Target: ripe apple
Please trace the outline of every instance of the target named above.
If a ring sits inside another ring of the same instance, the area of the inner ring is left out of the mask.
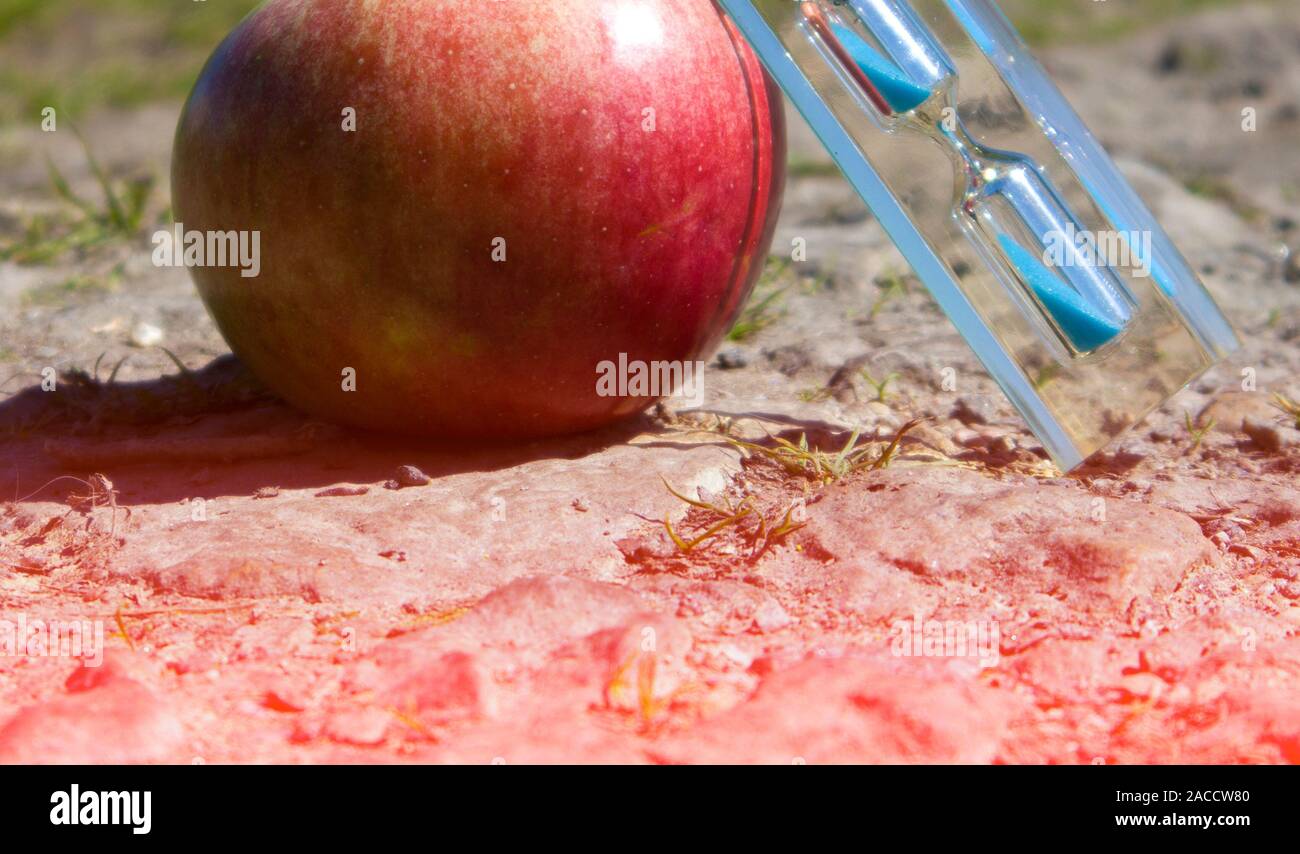
[[[354,426],[418,434],[526,438],[593,428],[644,409],[654,398],[600,395],[598,364],[614,362],[688,362],[708,357],[742,306],[766,260],[784,185],[785,133],[779,93],[748,46],[711,0],[457,0],[271,0],[243,21],[210,58],[187,102],[176,135],[172,176],[174,213],[186,232],[258,232],[261,254],[259,275],[246,278],[237,265],[192,267],[202,297],[233,350],[265,383],[297,407]]]

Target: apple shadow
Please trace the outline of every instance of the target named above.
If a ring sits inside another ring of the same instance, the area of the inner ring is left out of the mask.
[[[433,441],[361,431],[325,424],[287,405],[259,384],[234,356],[219,357],[203,368],[144,382],[113,382],[78,370],[61,377],[53,390],[34,384],[0,403],[0,502],[62,500],[68,493],[85,491],[82,481],[99,472],[111,480],[118,491],[117,503],[127,506],[176,502],[192,497],[251,496],[263,488],[306,489],[353,485],[379,489],[395,478],[399,466],[413,465],[433,479],[461,473],[499,471],[542,459],[579,459],[657,429],[650,416],[642,415],[596,431],[559,438],[510,443]]]

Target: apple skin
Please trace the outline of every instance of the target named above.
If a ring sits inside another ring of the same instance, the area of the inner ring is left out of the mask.
[[[766,261],[785,183],[785,131],[779,91],[729,20],[708,0],[271,0],[244,20],[212,55],[189,98],[176,131],[172,175],[174,217],[187,231],[260,231],[261,275],[244,279],[236,266],[190,268],[198,290],[231,348],[262,381],[294,406],[328,419],[368,429],[432,436],[524,439],[592,429],[643,410],[652,398],[598,396],[598,365],[606,360],[689,361],[707,359],[744,304]],[[355,109],[355,132],[343,129],[347,107]],[[355,390],[344,390],[348,368],[355,372]]]

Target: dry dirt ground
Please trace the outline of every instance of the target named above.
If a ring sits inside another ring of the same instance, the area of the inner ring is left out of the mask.
[[[267,397],[230,359],[182,271],[153,268],[144,236],[38,264],[0,263],[0,473],[0,617],[102,621],[104,666],[89,669],[57,656],[0,656],[0,760],[11,762],[1073,762],[1300,762],[1300,434],[1271,397],[1300,398],[1300,268],[1285,247],[1300,248],[1300,8],[1280,4],[1206,13],[1098,47],[1053,49],[1047,63],[1236,322],[1247,346],[1081,471],[1061,477],[803,128],[794,128],[795,164],[774,253],[806,237],[809,261],[773,271],[762,293],[780,291],[749,337],[728,344],[708,373],[710,415],[663,410],[608,433],[497,450],[402,443],[316,425]],[[0,233],[13,240],[33,214],[68,209],[51,191],[42,156],[47,151],[80,195],[94,196],[94,179],[73,135],[13,127],[0,132]],[[84,126],[99,158],[115,177],[165,176],[175,105],[96,114]],[[930,416],[901,441],[889,463],[827,484],[727,441],[773,434],[836,450],[859,428],[873,460],[903,424]],[[978,626],[985,649],[923,644],[899,656],[899,623],[916,619]],[[429,474],[427,485],[386,488],[403,464]],[[154,331],[191,373],[178,376],[169,356],[149,340]],[[1255,107],[1259,131],[1241,132],[1242,108]],[[58,391],[39,391],[44,368],[58,370]],[[957,391],[940,391],[943,368],[956,369]],[[158,190],[145,221],[167,216]]]

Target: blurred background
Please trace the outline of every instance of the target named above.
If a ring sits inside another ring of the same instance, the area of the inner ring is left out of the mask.
[[[0,122],[8,123],[37,114],[42,106],[54,103],[76,116],[99,107],[122,109],[185,96],[212,48],[245,14],[259,4],[254,0],[205,0],[201,2],[168,2],[164,0],[0,0]],[[1005,0],[1001,4],[1030,42],[1039,47],[1064,42],[1078,44],[1118,37],[1197,10],[1241,4],[1241,0],[1107,0]]]
[[[257,5],[256,0],[205,0],[201,3],[171,3],[165,0],[0,0],[0,123],[36,115],[45,104],[58,104],[75,116],[96,108],[125,109],[158,101],[184,98],[211,50],[240,19]],[[1238,0],[1081,0],[1004,0],[1002,6],[1032,44],[1082,43],[1115,38],[1197,10],[1241,4]]]

